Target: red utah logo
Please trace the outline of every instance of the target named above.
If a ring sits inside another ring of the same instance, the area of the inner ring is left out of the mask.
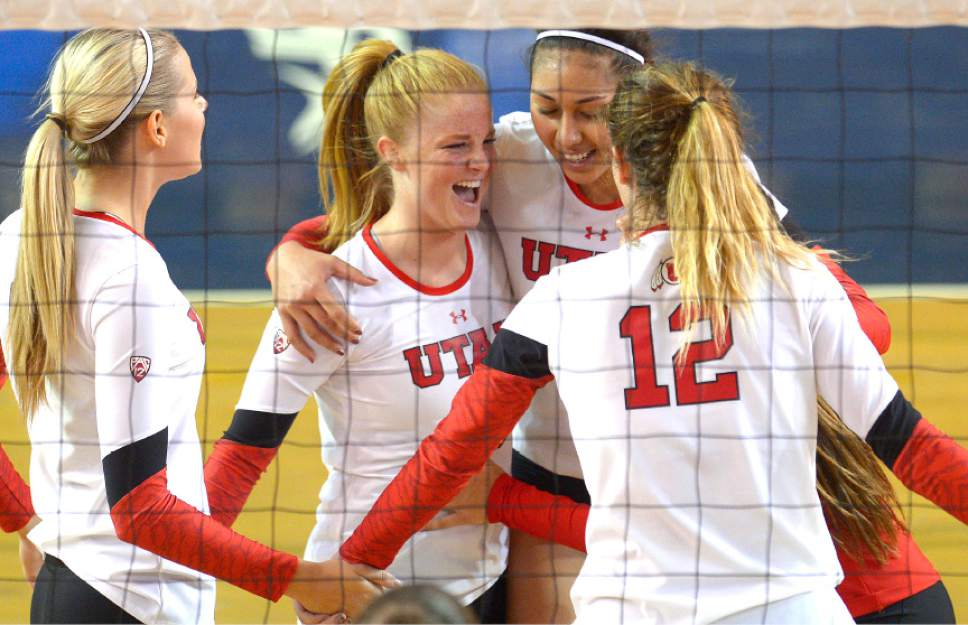
[[[291,345],[287,334],[281,329],[277,329],[273,341],[273,350],[274,354],[279,354],[286,350]]]
[[[678,283],[678,279],[676,275],[673,262],[673,258],[670,257],[661,261],[653,275],[651,281],[651,288],[653,292],[659,291],[665,283],[672,285]]]
[[[140,383],[148,374],[151,366],[151,358],[143,356],[132,356],[129,360],[129,366],[130,372],[136,383]]]

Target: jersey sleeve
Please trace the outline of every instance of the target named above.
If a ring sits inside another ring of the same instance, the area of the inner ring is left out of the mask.
[[[298,561],[294,556],[279,552],[237,534],[172,494],[167,483],[168,420],[166,395],[180,391],[172,371],[169,319],[170,304],[162,288],[164,282],[151,271],[150,262],[125,269],[108,279],[94,298],[91,317],[95,346],[95,395],[98,432],[107,499],[118,538],[172,561],[225,580],[261,596],[275,600],[281,596],[295,572]]]
[[[267,323],[249,368],[236,410],[246,410],[272,414],[283,414],[298,413],[312,394],[328,380],[332,373],[346,362],[346,356],[333,353],[307,339],[315,349],[317,357],[315,362],[311,362],[290,346],[288,337],[282,326],[278,311],[273,311]],[[340,292],[339,287],[333,280],[334,292]]]
[[[814,272],[814,288],[809,298],[811,335],[817,393],[824,397],[850,428],[862,438],[866,437],[879,417],[898,393],[898,386],[886,370],[885,366],[873,345],[861,329],[857,316],[846,293],[828,272],[818,267]]]

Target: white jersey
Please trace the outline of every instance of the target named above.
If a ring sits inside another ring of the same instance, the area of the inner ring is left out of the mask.
[[[497,158],[492,174],[488,210],[502,245],[515,299],[520,300],[530,291],[536,280],[555,267],[617,249],[622,238],[615,221],[625,212],[619,201],[604,205],[596,205],[583,196],[578,186],[564,176],[559,164],[537,136],[529,112],[516,112],[502,116],[496,126],[496,144]],[[514,432],[514,448],[531,460],[555,473],[580,478],[582,474],[568,427],[567,415],[553,383],[538,391],[528,412],[519,423]],[[776,198],[772,198],[779,218],[783,218],[788,211]],[[746,159],[747,168],[756,176],[752,162]]]
[[[334,556],[379,496],[447,412],[458,389],[487,352],[494,335],[511,307],[506,272],[496,239],[484,232],[472,231],[467,234],[467,272],[449,287],[432,288],[416,283],[391,263],[365,228],[333,253],[379,282],[365,288],[336,279],[330,283],[364,331],[359,345],[348,344],[344,357],[317,346],[315,364],[290,348],[276,312],[271,316],[249,371],[238,408],[271,413],[299,412],[311,394],[316,399],[323,442],[322,457],[329,474],[321,490],[316,524],[308,541],[305,558],[320,561]],[[501,525],[488,525],[419,533],[404,547],[388,570],[405,583],[435,583],[468,605],[495,582],[506,566],[507,532]],[[506,447],[496,460],[507,468],[511,451]]]
[[[78,576],[131,615],[146,623],[214,623],[215,582],[212,578],[120,540],[114,532],[101,460],[110,453],[168,428],[167,475],[169,490],[177,497],[207,514],[208,502],[204,482],[202,453],[196,429],[195,410],[205,361],[204,334],[191,305],[170,280],[164,260],[147,240],[104,213],[74,213],[76,252],[75,289],[77,299],[75,336],[66,349],[63,378],[47,377],[47,402],[27,418],[31,447],[30,483],[33,503],[41,522],[30,533],[30,539],[44,552],[59,558]],[[22,212],[16,211],[0,225],[0,280],[8,295],[16,268]],[[9,350],[9,298],[5,295],[0,310],[0,333],[4,349]]]
[[[835,278],[816,261],[806,270],[784,265],[778,270],[789,291],[764,273],[752,294],[750,319],[734,310],[725,342],[719,347],[712,341],[709,321],[699,322],[686,363],[677,373],[673,363],[681,344],[680,297],[667,230],[656,229],[634,244],[576,265],[552,270],[517,306],[502,327],[548,346],[548,363],[558,382],[593,505],[586,529],[588,556],[571,593],[580,622],[708,623],[737,612],[839,583],[841,572],[816,493],[815,466],[817,425],[816,394],[822,394],[862,439],[899,389],[861,330],[849,300]]]

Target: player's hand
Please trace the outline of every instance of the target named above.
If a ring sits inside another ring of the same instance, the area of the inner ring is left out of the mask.
[[[39,550],[35,544],[27,538],[27,533],[36,523],[33,519],[29,525],[19,532],[19,554],[21,565],[25,578],[32,588],[34,587],[37,577],[44,561],[44,557],[43,552]],[[37,517],[33,518],[38,521]]]
[[[349,623],[349,620],[344,613],[330,614],[320,614],[308,611],[297,601],[293,600],[294,609],[299,622],[304,625],[337,624]]]
[[[304,337],[308,337],[330,351],[342,354],[345,342],[358,342],[362,331],[356,320],[349,316],[341,300],[330,289],[327,281],[333,277],[349,281],[364,286],[371,286],[377,282],[340,259],[328,254],[307,249],[294,240],[280,245],[269,258],[267,268],[276,307],[279,312],[283,328],[294,348],[312,362],[316,359],[314,351]]]
[[[306,612],[332,616],[344,614],[351,619],[359,615],[366,606],[386,589],[399,586],[399,582],[389,573],[361,565],[354,565],[335,558],[324,562],[315,562],[300,560],[295,574],[285,593],[300,604]]]
[[[433,519],[424,527],[424,531],[435,531],[463,525],[481,525],[487,523],[487,501],[492,488],[495,482],[504,472],[500,467],[489,459],[482,471],[472,478],[461,492],[443,508],[442,512]]]

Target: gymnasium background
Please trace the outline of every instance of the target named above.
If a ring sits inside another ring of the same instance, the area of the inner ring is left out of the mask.
[[[968,445],[968,298],[968,29],[956,27],[921,28],[656,30],[655,37],[659,56],[698,60],[732,79],[750,115],[751,153],[765,182],[811,235],[858,258],[847,267],[889,313],[895,334],[887,361],[906,393],[928,418]],[[192,295],[208,331],[208,371],[198,411],[199,430],[209,448],[228,423],[250,357],[270,307],[263,261],[279,235],[294,222],[320,212],[314,161],[321,118],[319,98],[323,77],[342,52],[367,35],[393,39],[406,51],[417,46],[444,47],[486,70],[492,89],[495,116],[528,107],[525,49],[533,40],[534,30],[267,30],[176,31],[193,60],[201,91],[209,101],[202,174],[164,187],[150,211],[148,235],[166,259],[174,282]],[[314,409],[304,411],[271,471],[265,476],[236,527],[251,536],[301,554],[311,523],[316,493],[323,479]],[[22,154],[35,122],[28,120],[53,53],[71,32],[0,31],[0,218],[17,209]],[[968,620],[968,529],[901,488],[906,519],[953,594],[958,618]],[[20,576],[14,536],[0,537],[0,622],[26,622],[29,593]],[[292,610],[284,602],[277,607],[221,584],[217,617],[220,622],[293,622]],[[0,441],[24,471],[28,452],[23,422],[6,388],[0,396]]]

